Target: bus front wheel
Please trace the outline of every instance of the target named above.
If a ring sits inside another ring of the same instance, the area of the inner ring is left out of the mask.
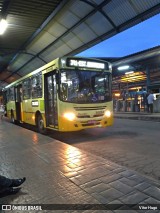
[[[38,130],[41,134],[45,134],[46,133],[46,129],[44,127],[44,123],[43,119],[41,115],[38,115],[37,124]]]

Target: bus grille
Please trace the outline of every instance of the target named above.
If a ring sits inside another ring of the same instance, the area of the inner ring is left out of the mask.
[[[84,127],[89,126],[95,126],[100,125],[100,121],[96,121],[92,123],[89,123],[85,122],[87,123],[82,123],[83,128]]]
[[[77,115],[77,118],[90,118],[90,115]]]
[[[105,114],[100,114],[96,115],[96,114],[91,117],[90,115],[84,115],[80,116],[82,115],[77,115],[77,118],[90,118],[97,117],[101,117]]]
[[[92,110],[103,110],[107,107],[105,106],[99,106],[97,107],[75,107],[73,108],[77,111],[81,111]]]

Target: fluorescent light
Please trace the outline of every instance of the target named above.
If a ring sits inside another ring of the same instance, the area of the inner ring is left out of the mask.
[[[117,68],[119,71],[125,70],[129,69],[129,65],[124,65],[126,66],[121,66]]]
[[[120,93],[115,93],[114,96],[119,97],[120,95]]]
[[[0,24],[0,35],[2,35],[5,31],[8,25],[7,21],[5,19],[1,19]]]
[[[106,78],[101,78],[97,81],[102,81]]]
[[[133,71],[128,71],[130,72],[125,72],[125,75],[132,74],[135,72]]]

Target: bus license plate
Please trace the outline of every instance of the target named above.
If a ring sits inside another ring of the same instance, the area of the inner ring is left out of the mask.
[[[96,121],[94,120],[90,120],[89,119],[88,124],[96,124]]]

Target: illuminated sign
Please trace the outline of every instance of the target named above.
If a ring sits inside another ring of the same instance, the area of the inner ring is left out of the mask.
[[[38,107],[39,106],[39,102],[36,100],[37,101],[32,101],[32,106],[34,107]]]
[[[105,69],[107,67],[105,66],[106,64],[102,62],[100,62],[90,60],[78,59],[68,59],[67,64],[68,66],[73,67],[89,68],[101,69]]]

